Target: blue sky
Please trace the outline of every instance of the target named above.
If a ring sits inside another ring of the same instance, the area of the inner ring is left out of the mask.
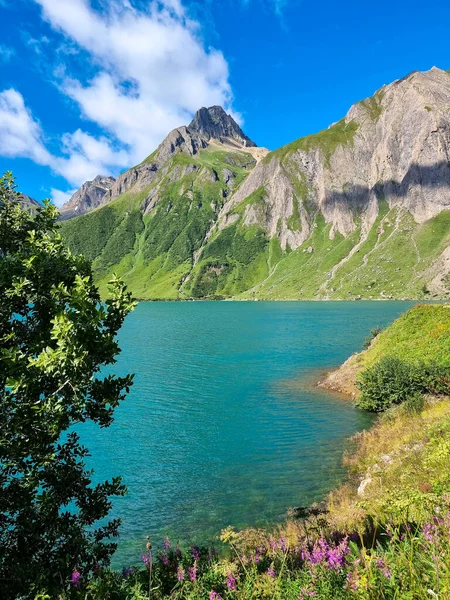
[[[82,183],[98,174],[117,174],[146,157],[175,125],[187,124],[197,108],[221,103],[241,120],[246,133],[260,145],[272,150],[301,136],[321,129],[344,116],[351,104],[372,94],[376,89],[414,70],[429,70],[433,65],[450,70],[450,5],[449,1],[381,0],[374,4],[359,1],[253,0],[160,0],[0,0],[0,171],[13,170],[21,190],[38,199],[51,196],[59,206]]]

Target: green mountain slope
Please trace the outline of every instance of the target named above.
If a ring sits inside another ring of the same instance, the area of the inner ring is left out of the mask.
[[[74,252],[83,253],[93,260],[94,271],[101,288],[105,286],[113,272],[120,274],[125,280],[138,298],[161,299],[174,299],[187,297],[183,289],[183,283],[191,272],[195,257],[204,244],[206,236],[216,222],[227,194],[244,179],[247,173],[257,163],[251,154],[216,144],[209,146],[194,156],[178,153],[171,157],[158,178],[138,192],[132,189],[112,200],[106,206],[61,224],[63,236]],[[143,210],[143,204],[150,194],[156,190],[158,194],[158,201],[150,211]],[[250,256],[247,247],[245,261],[250,265],[256,257]],[[239,234],[236,234],[236,248],[239,244]],[[244,231],[241,237],[248,236],[248,231]]]
[[[201,110],[190,125],[173,131],[150,157],[118,178],[101,208],[61,224],[62,232],[70,247],[91,257],[99,284],[103,287],[113,272],[120,273],[138,299],[234,298],[245,299],[326,299],[447,297],[450,287],[450,74],[435,68],[425,73],[416,72],[379,90],[373,97],[353,105],[344,119],[322,132],[302,138],[271,153],[255,147],[228,114],[217,107]]]

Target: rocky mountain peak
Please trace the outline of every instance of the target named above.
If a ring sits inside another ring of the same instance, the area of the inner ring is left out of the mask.
[[[236,122],[231,115],[227,114],[221,106],[214,106],[207,108],[203,107],[198,110],[188,127],[188,131],[198,133],[205,136],[209,139],[212,138],[222,142],[230,139],[244,146],[251,147],[256,147],[255,143],[247,137]]]
[[[62,220],[68,219],[85,213],[98,207],[103,204],[104,197],[114,185],[115,181],[114,177],[108,176],[102,176],[98,175],[94,180],[85,182],[77,192],[72,196],[68,202],[63,205],[60,211]]]

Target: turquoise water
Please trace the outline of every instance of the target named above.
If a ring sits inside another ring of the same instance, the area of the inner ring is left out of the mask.
[[[371,424],[371,417],[348,403],[313,388],[311,382],[320,370],[340,365],[353,351],[358,351],[371,328],[386,325],[412,304],[405,302],[200,302],[196,303],[140,303],[126,321],[120,335],[121,355],[115,369],[118,373],[136,372],[135,384],[129,396],[117,411],[114,424],[104,431],[89,425],[82,426],[81,436],[93,455],[90,461],[99,480],[121,474],[128,488],[128,496],[114,500],[113,516],[120,516],[123,522],[115,565],[137,562],[142,551],[146,534],[157,542],[167,533],[175,541],[209,541],[227,524],[239,527],[270,524],[282,520],[288,507],[308,504],[321,499],[342,477],[341,459],[345,438]]]

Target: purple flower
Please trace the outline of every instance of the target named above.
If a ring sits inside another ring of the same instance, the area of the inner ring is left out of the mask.
[[[194,582],[197,580],[197,566],[196,561],[192,567],[189,567],[189,576],[191,581]]]
[[[199,552],[199,548],[196,546],[191,546],[190,551],[192,556],[195,561],[199,560],[200,557]]]
[[[72,574],[71,578],[71,582],[73,586],[73,587],[78,588],[80,584],[81,574],[75,569]]]
[[[215,591],[211,591],[209,595],[209,600],[222,600],[222,596],[216,592]]]
[[[392,574],[392,570],[388,567],[383,559],[378,558],[375,562],[376,567],[379,568],[383,575],[388,579],[390,579]]]
[[[314,546],[309,560],[311,564],[318,564],[322,562],[326,559],[329,548],[327,541],[322,538],[316,542]]]
[[[275,576],[275,572],[273,568],[271,567],[270,566],[267,570],[267,572],[269,576],[269,577],[274,578]]]
[[[133,574],[134,572],[132,567],[126,567],[122,569],[122,573],[123,577],[127,577]]]
[[[180,566],[177,571],[177,578],[179,582],[184,581],[185,577],[185,570]]]
[[[227,577],[226,583],[229,590],[236,590],[236,577],[230,572]]]
[[[436,527],[433,524],[429,523],[425,523],[424,528],[423,526],[422,532],[425,538],[428,542],[433,543],[434,541],[434,535],[436,531]]]
[[[168,555],[162,554],[161,556],[161,560],[164,565],[168,566],[169,564],[169,560],[167,556]]]
[[[270,538],[269,541],[269,546],[271,550],[276,550],[278,547],[277,541],[274,538]]]
[[[151,561],[151,554],[149,553],[144,553],[146,554],[142,554],[141,558],[144,563],[147,567],[150,565]]]
[[[163,548],[168,549],[172,548],[171,547],[171,544],[170,539],[166,536],[164,539],[163,544]]]
[[[287,541],[285,537],[281,537],[278,543],[279,547],[282,551],[282,552],[286,552],[287,548]]]
[[[358,578],[357,574],[356,574],[349,572],[346,577],[346,582],[345,589],[350,589],[354,591],[358,590],[359,585],[358,584]]]
[[[327,541],[323,537],[315,543],[311,553],[306,549],[302,551],[301,555],[303,560],[310,563],[312,565],[322,564],[331,570],[340,571],[344,565],[345,557],[349,552],[348,540],[346,538],[338,545],[334,547],[330,547]]]

